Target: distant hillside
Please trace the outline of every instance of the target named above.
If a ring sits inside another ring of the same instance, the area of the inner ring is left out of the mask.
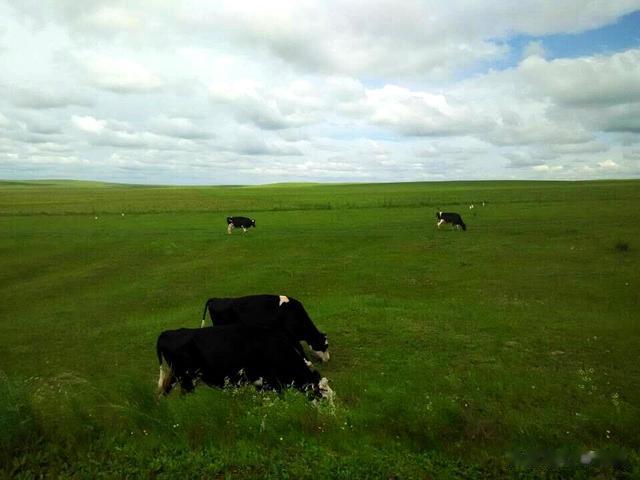
[[[107,182],[93,181],[57,179],[42,179],[38,180],[0,180],[0,187],[63,187],[68,188],[72,187],[85,188],[89,187],[92,188],[101,187],[126,186],[125,184],[109,183]]]

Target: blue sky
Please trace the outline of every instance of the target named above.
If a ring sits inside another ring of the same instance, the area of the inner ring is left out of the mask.
[[[88,0],[76,9],[63,0],[0,1],[0,145],[0,178],[70,178],[139,183],[232,184],[295,181],[419,181],[423,180],[640,178],[640,0],[529,0],[521,2],[454,0],[426,2],[416,0],[318,1],[275,0],[268,3],[250,0],[206,4],[165,0],[106,1]]]
[[[540,41],[545,51],[545,57],[549,59],[566,58],[572,58],[597,55],[606,55],[617,52],[640,47],[640,10],[622,17],[613,23],[596,29],[573,33],[565,33],[542,36],[520,35],[508,39],[508,43],[512,50],[509,60],[504,62],[504,66],[515,66],[522,56],[524,49],[532,42]]]

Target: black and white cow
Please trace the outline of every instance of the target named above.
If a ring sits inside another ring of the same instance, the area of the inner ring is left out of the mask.
[[[251,219],[246,217],[237,216],[235,217],[227,217],[227,222],[228,226],[227,229],[229,234],[231,234],[232,230],[237,227],[238,228],[242,228],[244,233],[246,233],[247,229],[252,227],[256,227],[255,219]]]
[[[281,295],[268,295],[255,295],[233,298],[209,298],[205,304],[201,326],[204,326],[207,310],[214,325],[245,324],[271,328],[276,327],[287,333],[295,341],[305,341],[316,355],[324,362],[330,359],[327,336],[316,328],[302,304],[298,300]]]
[[[178,383],[185,394],[193,390],[199,381],[211,386],[221,387],[251,383],[263,389],[272,389],[278,391],[290,386],[309,393],[314,398],[332,398],[333,394],[326,378],[320,376],[318,372],[310,368],[304,355],[300,353],[299,343],[292,340],[286,333],[277,329],[238,324],[234,325],[220,325],[206,328],[169,330],[162,332],[158,338],[156,347],[160,370],[158,382],[158,393],[167,395]]]
[[[466,226],[461,217],[458,213],[448,212],[437,212],[436,215],[437,223],[437,227],[440,228],[441,224],[445,223],[446,224],[452,224],[454,228],[461,228],[466,231]]]

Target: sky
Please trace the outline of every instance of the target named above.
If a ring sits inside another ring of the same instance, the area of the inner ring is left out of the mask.
[[[568,180],[640,178],[640,0],[430,0],[272,1],[82,0],[0,0],[0,179],[74,179],[143,184],[257,184],[283,182],[379,182],[511,179]]]

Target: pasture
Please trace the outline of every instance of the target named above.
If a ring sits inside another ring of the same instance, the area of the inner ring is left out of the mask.
[[[640,475],[640,239],[640,181],[554,182],[476,182],[336,185],[303,184],[250,187],[145,187],[76,182],[0,182],[0,475],[26,479],[41,475],[90,478],[154,477],[289,478],[470,478],[607,477]],[[156,399],[157,364],[154,341],[163,329],[199,326],[205,299],[214,296],[237,296],[256,293],[286,294],[302,301],[317,327],[329,335],[331,362],[317,366],[336,392],[335,405],[310,403],[300,393],[260,394],[249,388],[219,390],[200,386],[194,394]],[[435,211],[459,211],[467,225],[467,232],[435,227]],[[226,215],[245,215],[256,219],[256,229],[226,235]]]

